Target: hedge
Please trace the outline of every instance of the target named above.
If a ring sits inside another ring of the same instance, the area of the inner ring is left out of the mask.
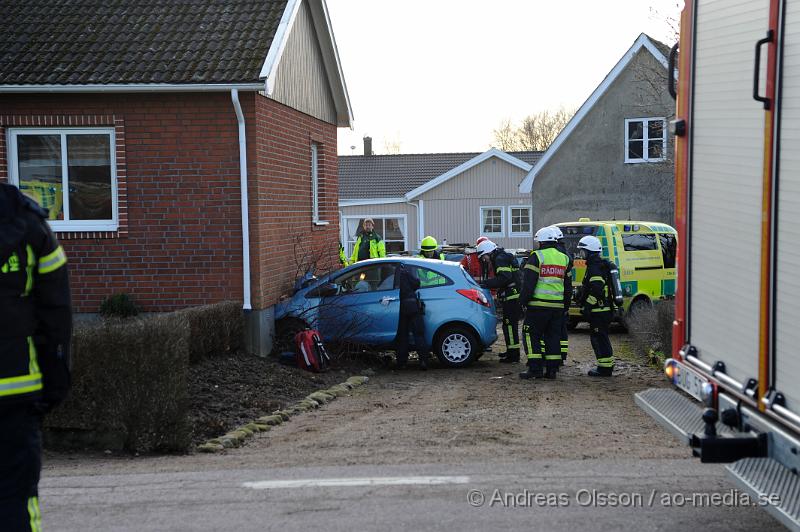
[[[72,388],[66,402],[45,419],[45,442],[48,447],[59,449],[80,447],[138,452],[165,451],[186,451],[189,445],[187,374],[190,361],[241,347],[243,319],[240,304],[228,302],[174,312],[75,325],[71,349],[72,365]]]

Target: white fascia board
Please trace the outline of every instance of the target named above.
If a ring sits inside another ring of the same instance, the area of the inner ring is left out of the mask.
[[[469,169],[493,157],[496,157],[504,161],[525,171],[531,170],[531,165],[505,152],[495,148],[491,148],[485,152],[469,160],[407,193],[405,197],[409,201],[436,187]]]
[[[0,93],[102,93],[106,92],[123,93],[162,92],[229,92],[235,89],[241,91],[256,91],[264,89],[262,83],[243,83],[241,84],[98,84],[76,85],[0,85]]]
[[[520,193],[531,193],[534,180],[536,176],[558,150],[567,138],[624,70],[643,46],[665,67],[669,68],[667,59],[643,32],[634,43],[580,108],[556,138],[539,161],[533,166],[519,186]]]
[[[302,0],[288,0],[285,10],[282,16],[259,75],[259,79],[265,79],[264,91],[266,95],[271,97],[274,90],[275,77],[295,19],[300,7]]]
[[[377,198],[365,199],[339,200],[339,207],[361,206],[366,205],[392,204],[397,203],[405,203],[405,197],[399,197],[397,198]]]

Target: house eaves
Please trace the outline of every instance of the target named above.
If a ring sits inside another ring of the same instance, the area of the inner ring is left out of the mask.
[[[339,207],[344,207],[370,205],[405,203],[407,198],[403,197],[397,197],[395,198],[369,198],[361,199],[343,200],[339,200]]]
[[[519,186],[520,193],[531,193],[535,178],[579,124],[625,69],[642,48],[645,48],[668,70],[668,59],[647,35],[642,33],[634,43],[580,108],[560,133],[538,162],[532,168]]]
[[[485,152],[471,159],[422,185],[412,190],[405,195],[405,199],[409,201],[442,184],[448,181],[454,177],[487,160],[493,157],[498,158],[527,172],[531,170],[531,165],[507,153],[495,148],[491,148]]]
[[[332,90],[337,116],[337,126],[353,128],[353,112],[342,69],[338,50],[333,32],[328,9],[325,0],[307,0],[316,32],[320,42],[324,65],[329,84]],[[297,15],[303,0],[289,0],[278,27],[260,72],[260,78],[265,80],[264,92],[266,96],[272,97],[279,65]]]

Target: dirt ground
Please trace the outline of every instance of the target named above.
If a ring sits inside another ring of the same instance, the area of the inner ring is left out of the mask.
[[[504,351],[502,337],[490,352],[471,367],[457,370],[436,367],[424,373],[411,364],[409,369],[398,371],[378,368],[367,385],[315,411],[296,416],[290,422],[249,439],[245,446],[219,454],[140,458],[112,457],[116,470],[146,471],[155,466],[160,470],[191,470],[200,467],[265,467],[361,464],[464,463],[489,460],[544,459],[687,458],[690,452],[634,405],[633,394],[646,388],[668,386],[659,369],[648,366],[644,358],[632,353],[627,333],[616,332],[611,335],[618,359],[614,377],[607,379],[590,378],[585,373],[595,365],[587,330],[579,328],[570,335],[570,357],[556,380],[521,381],[517,375],[525,366],[500,364],[495,353]],[[318,376],[266,363],[258,372],[273,372],[266,378],[306,392],[323,383],[344,380],[345,375],[339,372]],[[228,400],[244,405],[240,418],[252,417],[261,404],[268,410],[290,399],[294,392],[253,397],[249,393],[227,395]],[[44,466],[56,475],[74,473],[74,467],[90,474],[94,467],[102,468],[107,456],[98,461],[72,456],[51,455]],[[214,427],[224,407],[218,405],[219,411],[205,407],[197,418],[198,425]],[[244,369],[239,377],[231,375],[228,381],[214,384],[235,390],[251,369]],[[200,394],[196,402],[208,401]]]

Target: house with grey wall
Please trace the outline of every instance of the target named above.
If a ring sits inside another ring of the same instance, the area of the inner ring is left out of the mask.
[[[675,103],[667,89],[669,47],[642,33],[586,101],[544,154],[534,165],[520,185],[519,193],[531,195],[533,224],[535,228],[560,222],[574,221],[579,218],[654,221],[674,224],[674,168],[672,139],[668,132],[668,122],[674,115]]]
[[[428,235],[434,236],[440,243],[446,240],[448,244],[473,243],[480,234],[490,237],[499,245],[510,248],[530,248],[532,244],[531,201],[529,193],[520,193],[520,184],[541,156],[541,152],[504,152],[493,148],[483,153],[451,153],[345,156],[339,156],[339,201],[341,240],[347,252],[351,253],[362,220],[366,217],[374,218],[377,232],[384,237],[388,253],[417,252],[421,239]]]

